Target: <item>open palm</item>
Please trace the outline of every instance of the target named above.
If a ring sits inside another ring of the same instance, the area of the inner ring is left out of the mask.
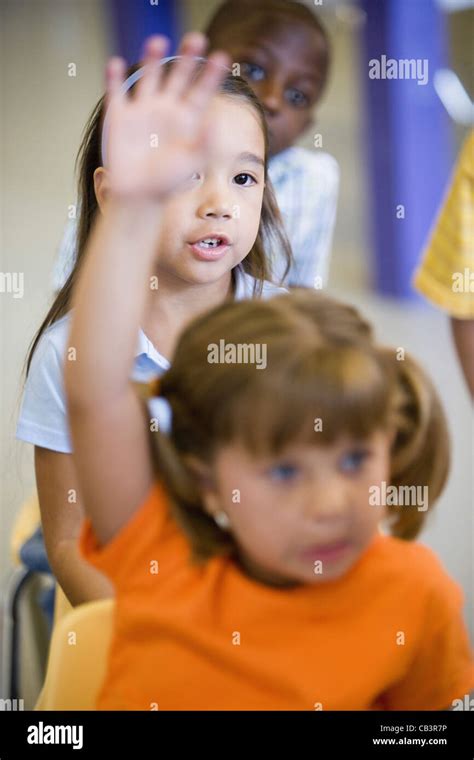
[[[196,78],[196,56],[202,56],[207,42],[201,34],[193,33],[185,37],[180,47],[181,58],[174,63],[170,72],[166,75],[159,61],[166,52],[167,40],[163,37],[152,37],[147,41],[143,75],[137,84],[133,99],[121,91],[125,67],[123,59],[112,59],[107,66],[107,166],[111,193],[119,198],[164,200],[197,168],[203,165],[209,149],[208,139],[209,127],[205,114],[210,102],[226,72],[227,57],[222,52],[211,55]]]

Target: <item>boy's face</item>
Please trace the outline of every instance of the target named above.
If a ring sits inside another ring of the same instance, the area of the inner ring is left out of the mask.
[[[203,499],[209,514],[225,511],[230,521],[229,529],[240,549],[243,564],[253,577],[271,583],[319,583],[338,579],[350,569],[367,547],[377,531],[379,522],[387,515],[384,506],[371,506],[369,488],[389,479],[391,437],[387,432],[375,432],[368,440],[357,441],[344,438],[325,446],[292,445],[280,455],[263,459],[251,455],[240,445],[233,443],[218,450],[212,471],[203,482]],[[234,498],[238,488],[239,499]]]
[[[322,90],[325,72],[321,70],[321,47],[325,43],[316,30],[294,24],[273,34],[255,39],[247,38],[243,31],[236,30],[236,35],[219,43],[230,55],[233,62],[239,63],[241,76],[247,81],[264,106],[270,135],[270,154],[274,155],[291,146],[312,123],[314,107],[318,100]]]

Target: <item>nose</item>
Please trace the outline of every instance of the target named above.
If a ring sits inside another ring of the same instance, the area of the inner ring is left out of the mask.
[[[232,218],[232,214],[230,202],[228,195],[223,186],[215,182],[204,182],[202,189],[202,193],[198,209],[198,215],[204,219],[228,219]]]
[[[274,79],[267,79],[261,86],[259,90],[259,97],[264,107],[267,116],[275,116],[280,111],[282,107],[283,93],[280,84]]]
[[[348,491],[348,484],[337,473],[332,476],[326,477],[322,479],[313,479],[306,495],[305,503],[306,505],[306,516],[313,521],[329,523],[335,523],[343,520],[347,517],[350,507],[350,495]]]

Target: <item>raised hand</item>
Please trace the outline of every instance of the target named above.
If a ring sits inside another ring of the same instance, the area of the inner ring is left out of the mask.
[[[155,36],[148,39],[145,46],[145,73],[135,86],[136,90],[132,98],[120,91],[125,76],[125,61],[120,58],[111,58],[106,69],[107,80],[106,101],[108,126],[107,145],[107,167],[109,174],[109,187],[112,195],[119,198],[163,201],[191,174],[203,165],[209,152],[209,124],[205,113],[225,74],[228,57],[223,53],[213,53],[197,77],[192,80],[196,67],[194,56],[203,56],[206,46],[206,38],[198,33],[190,33],[183,38],[179,52],[183,57],[174,63],[170,72],[166,76],[158,61],[167,54],[168,42],[165,37]]]

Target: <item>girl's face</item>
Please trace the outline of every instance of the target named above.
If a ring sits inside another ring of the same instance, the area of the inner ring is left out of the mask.
[[[239,547],[242,563],[251,575],[264,582],[282,584],[298,582],[315,583],[337,579],[347,572],[369,544],[386,512],[383,507],[370,506],[369,501],[369,488],[389,479],[391,435],[378,431],[370,439],[360,442],[342,439],[330,446],[291,445],[282,456],[260,460],[235,443],[218,451],[212,470],[204,480],[203,495],[206,510],[212,515],[224,510],[230,522],[230,529]]]
[[[188,182],[164,205],[160,240],[157,272],[165,277],[177,278],[191,284],[209,284],[225,276],[248,255],[256,239],[259,227],[264,188],[264,137],[257,113],[241,99],[220,95],[214,98],[208,114],[211,126],[210,142],[211,154],[207,166],[191,175]]]

